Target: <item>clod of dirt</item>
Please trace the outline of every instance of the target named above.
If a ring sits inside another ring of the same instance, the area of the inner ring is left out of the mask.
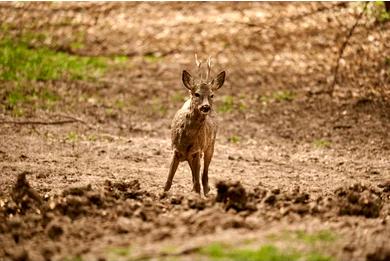
[[[382,188],[382,191],[385,192],[390,192],[390,180],[388,180],[378,185],[379,188]]]
[[[247,197],[246,192],[244,188],[241,184],[240,182],[231,182],[219,181],[216,185],[217,191],[216,202],[223,202],[225,206],[225,209],[228,210],[232,208],[238,211],[245,210],[247,209]]]
[[[29,254],[26,249],[25,249],[21,247],[17,247],[17,248],[6,250],[6,255],[11,259],[9,260],[18,261],[26,261],[30,260],[29,255]]]
[[[62,214],[67,216],[71,218],[71,219],[75,219],[80,216],[84,215],[88,212],[88,208],[90,205],[88,199],[87,199],[83,197],[72,196],[68,196],[67,198],[55,207],[62,213]]]
[[[124,192],[130,190],[128,189],[135,190],[139,190],[140,188],[140,184],[138,180],[133,180],[129,182],[118,182],[112,183],[111,181],[107,180],[106,183],[106,185],[113,188]]]
[[[308,205],[300,204],[296,204],[298,205],[294,205],[290,207],[290,211],[296,213],[300,215],[304,215],[309,213],[310,211],[310,207]]]
[[[62,225],[58,222],[56,221],[52,221],[47,227],[47,234],[50,239],[54,240],[58,240],[64,233],[64,229]]]
[[[11,193],[11,196],[13,200],[17,205],[21,213],[25,213],[27,210],[31,209],[35,209],[40,207],[42,203],[42,200],[38,193],[32,188],[26,179],[26,175],[30,173],[27,172],[23,172],[18,175],[16,183]]]
[[[131,227],[132,223],[130,219],[125,217],[119,217],[116,223],[116,224],[115,228],[118,233],[129,233],[131,231]]]
[[[94,205],[99,206],[97,207],[102,207],[104,203],[104,195],[98,192],[90,191],[92,192],[88,192],[86,196],[90,202]]]
[[[339,188],[334,191],[338,199],[339,215],[351,215],[364,216],[368,218],[375,218],[379,216],[382,205],[382,201],[380,197],[376,194],[374,189],[370,189],[360,184],[354,184],[347,189],[343,188]]]
[[[381,247],[377,249],[372,253],[368,253],[366,256],[366,260],[369,261],[386,261],[390,260],[390,247]]]
[[[233,217],[228,217],[224,218],[221,224],[221,226],[223,229],[238,228],[243,228],[248,227],[248,226],[243,218],[238,216],[231,216]]]
[[[157,220],[159,216],[163,211],[164,207],[160,204],[156,203],[153,199],[149,198],[144,198],[142,202],[142,205],[134,211],[133,216],[136,217],[140,218],[142,220],[147,222]]]
[[[276,195],[272,194],[268,196],[267,196],[264,201],[266,203],[270,205],[274,205],[277,200]]]
[[[106,180],[105,185],[105,189],[109,192],[110,196],[112,196],[117,199],[121,198],[123,199],[127,198],[134,199],[141,198],[147,192],[141,191],[141,189],[140,182],[137,180],[133,180],[128,182],[124,181],[118,182],[113,182],[109,180]]]
[[[189,197],[188,200],[188,207],[192,209],[195,209],[202,210],[206,208],[206,204],[205,200],[202,199],[197,196],[193,196],[195,197]]]
[[[183,195],[175,195],[173,196],[172,196],[171,200],[171,204],[176,205],[180,205],[182,203],[183,199]]]
[[[308,199],[309,201],[310,195],[307,193],[301,193],[297,195],[294,200],[294,203],[307,203]]]
[[[249,192],[247,196],[248,196],[248,201],[254,202],[255,203],[259,203],[265,198],[267,194],[267,190],[261,187],[263,185],[259,184],[257,188],[256,186],[253,190],[254,191]]]
[[[84,196],[87,191],[91,191],[92,189],[91,183],[86,186],[82,187],[74,187],[66,189],[62,192],[62,195],[65,196],[71,195],[76,196]]]

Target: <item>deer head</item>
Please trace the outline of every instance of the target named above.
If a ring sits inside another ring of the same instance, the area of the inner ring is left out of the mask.
[[[189,72],[183,69],[182,76],[182,80],[185,87],[190,91],[191,99],[191,103],[194,108],[203,114],[208,114],[212,109],[213,100],[214,96],[214,92],[223,86],[225,79],[225,71],[220,72],[216,77],[210,80],[211,66],[211,57],[208,58],[207,67],[207,73],[204,79],[201,69],[202,61],[197,60],[197,55],[195,55],[196,64],[198,69],[198,79],[194,79]]]

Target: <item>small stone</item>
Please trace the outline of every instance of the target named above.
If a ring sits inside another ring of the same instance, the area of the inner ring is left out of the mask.
[[[274,205],[277,199],[275,195],[274,194],[270,194],[272,195],[267,196],[264,201],[266,203],[270,205]]]

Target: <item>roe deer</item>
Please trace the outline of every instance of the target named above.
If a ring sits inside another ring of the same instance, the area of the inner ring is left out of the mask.
[[[209,191],[208,180],[208,173],[209,165],[213,156],[215,139],[218,126],[215,117],[215,113],[213,109],[213,103],[214,91],[218,90],[224,84],[225,78],[225,71],[220,72],[214,79],[210,80],[211,60],[209,57],[207,65],[208,69],[206,78],[202,79],[201,66],[202,62],[198,60],[195,54],[196,63],[199,71],[199,80],[194,79],[185,69],[182,73],[182,80],[184,85],[189,91],[190,97],[177,112],[174,117],[172,122],[171,129],[172,147],[174,151],[173,156],[164,190],[167,191],[171,188],[173,178],[180,162],[187,161],[191,169],[193,185],[193,191],[200,194],[200,160],[204,153],[204,164],[202,178],[202,184],[205,197]]]

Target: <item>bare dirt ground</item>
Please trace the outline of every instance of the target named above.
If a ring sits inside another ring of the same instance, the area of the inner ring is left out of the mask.
[[[104,76],[93,82],[62,80],[37,83],[57,92],[61,98],[49,109],[26,107],[22,119],[15,117],[2,105],[1,120],[34,120],[51,121],[67,114],[82,120],[62,125],[0,124],[0,260],[212,260],[200,250],[214,241],[236,246],[272,244],[283,250],[316,251],[331,258],[322,260],[390,260],[390,143],[389,62],[390,22],[381,23],[368,13],[360,20],[343,56],[333,96],[325,94],[332,82],[333,71],[341,44],[363,6],[357,3],[88,3],[5,3],[0,5],[0,18],[16,38],[24,32],[45,33],[50,37],[32,43],[32,48],[43,46],[78,55],[127,56],[129,60],[125,65],[108,69]],[[182,69],[194,70],[193,56],[196,51],[202,58],[211,55],[215,64],[213,74],[224,68],[227,72],[226,84],[216,96],[220,127],[209,176],[212,190],[207,198],[191,193],[191,174],[187,164],[180,164],[170,193],[162,193],[171,157],[169,125],[174,113],[181,105],[186,93],[179,79]],[[301,233],[308,236],[328,232],[332,240],[302,240]]]

